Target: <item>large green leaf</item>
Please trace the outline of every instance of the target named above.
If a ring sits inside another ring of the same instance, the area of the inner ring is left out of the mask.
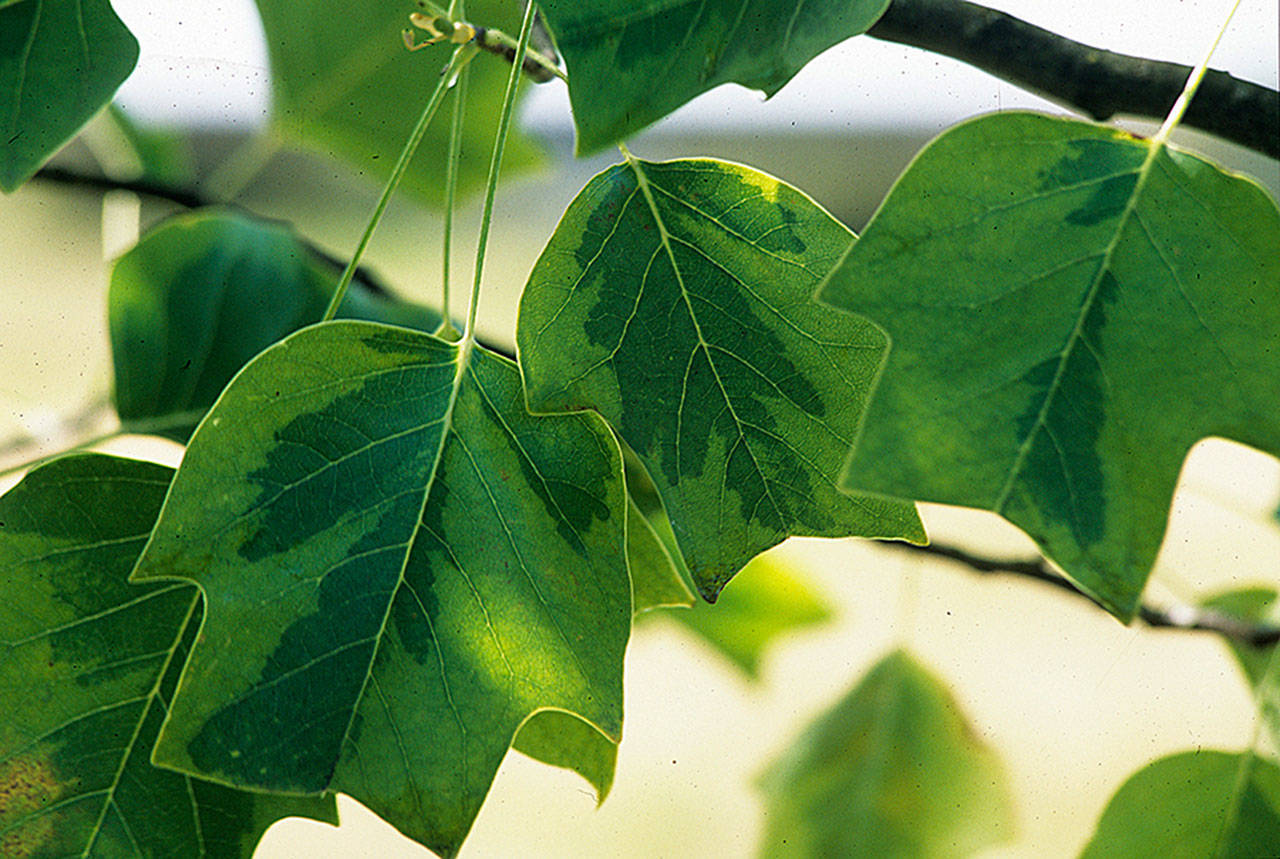
[[[161,466],[99,455],[80,455],[60,459],[33,471],[0,500],[0,702],[0,854],[7,856],[180,856],[249,857],[266,827],[283,816],[300,815],[337,823],[333,797],[311,799],[236,791],[150,766],[149,755],[199,621],[197,590],[185,584],[129,585],[126,579],[155,521],[173,470]]]
[[[207,617],[155,752],[157,762],[231,784],[300,792],[340,791],[356,797],[406,833],[439,853],[452,854],[462,841],[517,730],[530,713],[546,708],[575,712],[616,741],[621,729],[622,665],[631,609],[625,557],[625,502],[617,446],[599,421],[589,416],[530,417],[524,409],[518,372],[512,363],[476,347],[473,352],[423,333],[360,322],[337,322],[306,328],[260,354],[230,384],[194,436],[134,578],[144,580],[175,576],[199,582],[206,598]]]
[[[812,724],[799,739],[760,779],[766,798],[767,821],[761,855],[773,857],[930,857],[965,857],[988,846],[1010,840],[1015,830],[1013,807],[1001,762],[966,721],[946,686],[900,650],[880,661],[842,701]]]
[[[1163,537],[1177,475],[1189,447],[1207,435],[1225,436],[1280,455],[1280,287],[1280,211],[1257,185],[1184,152],[1093,124],[1030,114],[1007,113],[973,120],[946,132],[920,153],[821,292],[822,299],[868,317],[887,331],[892,345],[844,477],[848,489],[994,510],[1022,528],[1083,588],[1123,620],[1131,617]]]
[[[139,54],[138,42],[113,12],[108,0],[25,0],[0,7],[0,190],[11,192],[23,183],[87,121],[106,104],[134,68]]]
[[[321,318],[339,278],[337,267],[308,248],[283,224],[259,220],[230,210],[208,209],[170,219],[150,231],[113,266],[108,301],[115,374],[114,398],[121,420],[128,422],[199,412],[212,404],[232,376],[257,353],[286,335]],[[350,287],[338,315],[431,330],[442,320],[436,312],[372,292],[356,282]],[[199,420],[194,417],[161,433],[178,441],[185,441]]]
[[[716,0],[635,3],[631,0],[544,0],[540,3],[568,67],[570,96],[577,128],[579,153],[592,152],[624,138],[713,87],[732,81],[773,95],[812,58],[833,45],[870,28],[888,5],[887,0]]]
[[[572,203],[532,272],[521,301],[517,337],[530,407],[536,411],[598,409],[638,456],[657,486],[693,581],[709,601],[751,557],[791,535],[888,537],[922,541],[922,530],[911,504],[845,496],[835,485],[885,342],[873,326],[811,301],[812,289],[854,237],[810,199],[772,177],[724,161],[692,160],[616,165],[593,179]]]
[[[1249,753],[1234,754],[1220,751],[1198,750],[1165,757],[1139,770],[1125,782],[1109,802],[1081,859],[1232,859],[1236,857],[1268,857],[1280,855],[1280,768]]]
[[[830,607],[801,576],[780,559],[766,555],[752,560],[721,594],[715,605],[700,603],[687,610],[680,610],[664,615],[682,624],[721,653],[753,680],[758,678],[762,659],[769,646],[786,634],[829,620],[832,613]]]
[[[365,0],[337,5],[323,0],[259,0],[258,7],[267,39],[273,83],[273,123],[284,137],[326,154],[335,155],[379,180],[387,178],[449,56],[452,45],[444,45],[410,54],[400,39],[414,3]],[[484,181],[510,67],[497,57],[485,54],[472,60],[458,185],[462,191],[479,187]],[[442,203],[449,124],[438,117],[428,130],[402,185],[432,203]],[[509,0],[472,0],[466,4],[469,19],[482,26],[519,27],[521,5]],[[503,161],[504,173],[525,169],[539,161],[537,146],[514,129],[508,139]]]

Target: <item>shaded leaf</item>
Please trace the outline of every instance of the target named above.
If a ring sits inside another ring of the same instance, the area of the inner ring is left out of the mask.
[[[1189,859],[1280,856],[1280,768],[1249,753],[1198,750],[1169,756],[1151,763],[1130,777],[1110,800],[1099,821],[1096,832],[1082,854],[1082,859]]]
[[[138,42],[113,12],[109,0],[25,0],[0,7],[0,190],[11,192],[22,184],[109,100],[135,67],[139,53]]]
[[[636,4],[627,0],[545,0],[539,4],[553,32],[568,69],[570,97],[578,133],[577,148],[580,153],[593,152],[626,137],[667,114],[694,97],[721,84],[733,82],[773,95],[814,56],[843,40],[866,31],[887,8],[889,0],[713,0],[697,3]]]
[[[7,856],[182,856],[249,857],[268,825],[293,814],[337,824],[334,799],[285,797],[231,790],[150,766],[149,755],[199,621],[197,589],[183,584],[129,585],[126,580],[154,522],[173,471],[167,467],[100,455],[78,455],[59,459],[31,472],[0,500],[0,701],[0,854]]]
[[[134,119],[114,101],[108,108],[108,114],[113,124],[128,144],[137,163],[136,178],[172,188],[187,188],[194,184],[196,176],[195,155],[190,137],[177,130],[150,125]]]
[[[623,658],[631,609],[625,562],[624,495],[616,445],[599,421],[589,416],[530,417],[525,410],[515,365],[478,347],[471,351],[422,333],[361,322],[337,322],[304,329],[263,352],[236,377],[196,432],[134,577],[140,580],[176,576],[198,582],[206,596],[207,617],[155,752],[157,762],[230,784],[304,793],[331,790],[351,794],[412,838],[447,856],[458,849],[518,728],[532,712],[549,707],[577,713],[612,738],[620,736]]]
[[[766,554],[752,560],[721,594],[715,605],[698,604],[688,611],[676,611],[665,616],[682,624],[725,656],[751,678],[758,679],[761,660],[766,650],[776,639],[789,633],[831,619],[831,608],[786,562]]]
[[[453,48],[448,44],[410,54],[400,38],[414,4],[371,0],[335,6],[322,0],[257,0],[270,56],[273,90],[273,122],[281,135],[322,153],[337,156],[380,181],[387,178]],[[499,58],[483,54],[472,61],[458,182],[460,192],[480,188],[485,180],[505,86],[511,68]],[[446,107],[431,125],[401,185],[432,204],[442,204],[449,129]],[[510,28],[519,26],[521,5],[507,0],[472,0],[466,4],[469,18],[477,24]],[[538,163],[539,151],[529,138],[513,128],[506,145],[502,167],[507,175]]]
[[[887,537],[921,541],[924,534],[911,504],[847,496],[834,485],[885,344],[875,327],[810,300],[818,281],[854,236],[801,193],[763,174],[721,161],[696,160],[616,165],[593,179],[572,203],[534,268],[521,300],[517,338],[530,408],[535,411],[598,410],[637,454],[657,486],[685,562],[701,594],[711,601],[748,559],[791,535]]]
[[[603,803],[613,784],[618,745],[590,724],[573,714],[557,710],[542,710],[532,715],[520,728],[513,745],[516,750],[538,761],[577,772],[595,789],[598,803]]]
[[[171,218],[147,233],[136,246],[117,260],[112,271],[108,303],[115,374],[114,399],[121,420],[128,422],[207,409],[241,366],[272,343],[323,316],[340,274],[336,266],[307,248],[287,226],[222,209],[206,209]],[[442,319],[435,311],[374,293],[354,281],[339,310],[339,315],[433,330]],[[189,424],[162,433],[184,443],[199,419],[194,417]]]
[[[962,857],[1011,838],[1015,829],[1013,808],[1003,768],[997,756],[974,732],[946,687],[904,652],[898,651],[881,660],[842,701],[815,722],[759,780],[766,797],[767,821],[761,856],[919,857]]]
[[[1174,486],[1187,450],[1203,436],[1223,436],[1280,455],[1280,349],[1270,348],[1280,327],[1280,211],[1257,185],[1189,154],[1098,125],[1031,114],[1004,113],[969,121],[943,134],[918,155],[821,292],[821,299],[868,317],[887,331],[892,345],[844,476],[848,489],[995,510],[1028,533],[1079,585],[1122,620],[1131,618],[1162,539]]]

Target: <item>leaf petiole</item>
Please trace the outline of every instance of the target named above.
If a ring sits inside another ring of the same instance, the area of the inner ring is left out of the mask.
[[[460,45],[454,50],[448,63],[442,71],[436,86],[404,147],[387,181],[354,253],[343,272],[321,321],[329,321],[334,318],[369,242],[428,127],[456,75],[477,54],[477,49],[468,45]]]

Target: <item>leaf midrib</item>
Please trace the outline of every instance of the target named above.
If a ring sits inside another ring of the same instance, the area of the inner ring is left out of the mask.
[[[1048,413],[1060,389],[1067,365],[1083,333],[1085,324],[1093,309],[1106,274],[1110,272],[1113,257],[1127,226],[1135,211],[1139,199],[1152,172],[1152,167],[1165,144],[1160,140],[1146,143],[1148,151],[1137,173],[1137,180],[1116,223],[1114,233],[1101,257],[1096,273],[1082,304],[1074,325],[1059,355],[1058,364],[1035,420],[1020,445],[1006,480],[992,508],[994,512],[1003,515],[1015,484],[1020,476],[1037,434],[1047,426]]]

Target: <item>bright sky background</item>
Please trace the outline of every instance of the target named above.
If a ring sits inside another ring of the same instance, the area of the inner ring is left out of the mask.
[[[809,127],[880,126],[907,123],[942,127],[981,111],[1046,105],[1042,101],[967,66],[921,51],[862,37],[843,43],[812,62],[771,102],[738,86],[725,86],[696,100],[666,121],[672,125],[757,128],[762,124],[803,123]],[[139,68],[121,90],[120,101],[139,117],[186,124],[251,126],[266,120],[270,87],[265,44],[251,0],[115,0],[114,7],[143,44]],[[1104,48],[1192,64],[1200,59],[1231,6],[1231,0],[1077,0],[1067,3],[1045,0],[989,0],[988,4],[1049,29]],[[1280,63],[1280,12],[1274,0],[1244,0],[1214,58],[1213,65],[1274,88]],[[569,132],[570,118],[566,93],[559,83],[537,88],[525,111],[526,123],[552,133]],[[406,15],[415,7],[404,0]]]

